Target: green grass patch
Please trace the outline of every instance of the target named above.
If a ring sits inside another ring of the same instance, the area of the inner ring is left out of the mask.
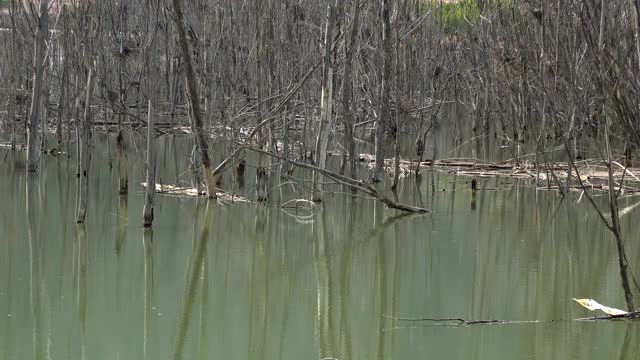
[[[480,21],[482,16],[486,16],[497,11],[503,11],[512,9],[515,5],[515,0],[484,0],[483,9],[479,9],[478,0],[426,0],[424,3],[424,8],[425,13],[429,12],[441,27],[444,31],[455,31],[468,29],[472,27]]]

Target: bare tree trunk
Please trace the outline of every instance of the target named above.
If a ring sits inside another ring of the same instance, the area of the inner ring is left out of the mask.
[[[74,109],[75,134],[76,136],[76,157],[77,161],[76,172],[76,176],[80,178],[81,166],[81,129],[80,112],[81,94],[78,93],[75,100]],[[79,80],[78,76],[76,76],[76,92],[78,91],[78,87]]]
[[[10,86],[8,110],[9,120],[11,123],[11,137],[10,142],[12,150],[15,150],[16,138],[16,119],[18,103],[16,99],[19,81],[17,60],[15,56],[10,56]],[[10,6],[10,16],[12,28],[11,41],[10,45],[12,54],[16,54],[17,46],[17,28],[15,22],[15,0],[12,0]]]
[[[395,111],[395,123],[396,129],[394,139],[394,177],[391,189],[396,190],[398,185],[400,173],[400,142],[399,138],[400,130],[400,119],[399,115],[400,107],[400,86],[399,82],[400,78],[400,20],[403,15],[400,12],[400,5],[398,5],[398,15],[396,18],[396,33],[395,56],[395,100],[396,104]]]
[[[196,139],[196,143],[202,164],[205,177],[205,182],[209,198],[216,198],[215,185],[212,173],[211,162],[209,155],[209,148],[203,127],[202,116],[200,108],[200,100],[196,86],[197,84],[192,64],[191,55],[183,21],[183,14],[181,6],[181,0],[173,0],[173,5],[176,27],[178,32],[180,48],[185,62],[186,84],[192,111],[191,126],[193,132]]]
[[[126,149],[124,143],[124,132],[121,126],[121,122],[119,119],[118,124],[118,133],[116,137],[117,148],[118,170],[118,176],[119,180],[118,182],[119,194],[123,195],[128,193],[128,167],[127,162]],[[121,115],[119,115],[120,120]]]
[[[255,0],[255,15],[256,19],[255,28],[255,43],[256,48],[255,52],[256,60],[256,80],[255,84],[256,88],[256,125],[261,124],[263,120],[264,112],[263,86],[264,74],[264,58],[265,48],[264,44],[263,13],[264,10],[262,6],[264,0]],[[256,197],[258,202],[266,202],[269,196],[268,189],[268,174],[266,168],[267,158],[260,154],[258,156],[258,164],[256,170]],[[257,138],[258,146],[264,150],[267,142],[267,137],[262,126],[258,129]]]
[[[123,120],[127,115],[126,100],[126,91],[123,77],[126,71],[125,65],[125,55],[126,53],[124,41],[128,31],[127,2],[122,2],[119,9],[120,23],[120,44],[118,64],[118,81],[119,91],[118,98],[120,109],[118,116],[116,142],[117,152],[118,180],[119,195],[123,195],[128,193],[128,164],[124,139]]]
[[[345,131],[345,137],[347,152],[347,173],[349,177],[356,179],[355,144],[354,129],[356,114],[356,104],[353,100],[353,88],[352,71],[353,54],[356,48],[356,41],[358,30],[360,11],[360,0],[355,0],[354,5],[350,37],[348,47],[345,46],[345,64],[343,82],[343,107],[344,115],[343,115]]]
[[[49,75],[49,71],[46,71],[47,67],[46,65],[43,74],[43,95],[41,101],[41,132],[39,152],[42,153],[46,151],[45,147],[46,145],[46,139],[48,131],[49,105],[50,99],[49,82],[48,84]]]
[[[316,146],[316,165],[322,169],[326,169],[327,154],[329,138],[331,133],[333,122],[332,110],[333,100],[333,66],[331,57],[331,53],[333,46],[333,28],[335,27],[336,7],[336,3],[330,2],[327,6],[327,11],[325,32],[324,45],[323,76],[321,94],[321,102],[320,107],[321,111],[319,128]],[[320,174],[314,171],[314,184],[313,201],[320,201],[323,187],[320,181]]]
[[[56,131],[56,135],[58,151],[62,151],[61,147],[63,142],[63,136],[62,132],[63,120],[65,116],[66,106],[65,107],[66,102],[68,83],[68,75],[67,66],[68,62],[64,61],[60,65],[62,68],[62,73],[60,77],[60,94],[59,98]],[[67,40],[68,36],[66,25],[66,20],[63,20],[62,46],[60,51],[63,58],[67,60],[68,54]],[[63,19],[66,19],[66,3],[62,7],[62,15]]]
[[[635,0],[633,3],[635,10],[635,30],[634,28],[635,33],[636,47],[636,52],[638,64],[638,69],[640,72],[640,0]]]
[[[34,48],[34,66],[35,70],[34,75],[31,104],[30,108],[29,121],[27,125],[27,172],[33,173],[37,170],[37,166],[36,162],[38,157],[37,146],[38,141],[37,136],[37,127],[43,89],[43,81],[45,64],[44,63],[46,47],[45,41],[48,30],[48,0],[40,0],[39,16],[35,35]]]
[[[390,13],[390,0],[383,0],[382,7],[383,33],[382,37],[383,59],[383,70],[380,101],[381,103],[381,110],[376,123],[375,154],[376,159],[374,173],[372,181],[377,182],[381,181],[384,173],[384,163],[386,155],[385,132],[389,130],[390,116],[390,83],[392,59]]]
[[[91,155],[91,141],[92,137],[91,130],[92,126],[91,109],[91,101],[93,92],[94,74],[93,66],[91,67],[88,74],[85,103],[84,116],[80,133],[80,146],[81,150],[79,156],[80,171],[79,184],[79,190],[76,219],[77,223],[84,223],[87,207],[89,174]]]
[[[143,212],[143,223],[144,227],[151,227],[154,217],[155,180],[155,172],[156,168],[154,142],[153,140],[154,136],[154,127],[155,115],[153,111],[153,105],[150,99],[148,103],[147,140],[147,161],[146,184],[145,202]]]

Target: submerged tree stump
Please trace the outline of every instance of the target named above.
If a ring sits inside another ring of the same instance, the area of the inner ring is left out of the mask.
[[[150,185],[146,187],[145,196],[145,202],[143,212],[143,227],[151,227],[153,222],[154,216],[155,181],[155,172],[156,168],[155,157],[155,150],[153,146],[154,128],[154,120],[155,116],[153,112],[153,106],[151,101],[148,102],[148,117],[147,148],[147,162],[146,183]]]
[[[83,121],[79,130],[80,146],[79,166],[78,197],[76,219],[77,223],[84,223],[85,219],[87,206],[88,188],[91,153],[90,144],[91,146],[91,100],[93,92],[93,87],[94,79],[93,68],[90,67],[87,82],[86,97]]]

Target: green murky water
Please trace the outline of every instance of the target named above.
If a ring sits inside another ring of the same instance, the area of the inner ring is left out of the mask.
[[[467,179],[425,172],[419,188],[413,178],[402,181],[399,196],[402,201],[435,209],[433,215],[402,217],[369,199],[339,193],[326,198],[317,216],[303,219],[288,215],[276,205],[265,207],[243,204],[215,205],[192,199],[158,196],[153,232],[142,230],[141,161],[133,156],[132,192],[126,199],[118,197],[116,172],[106,165],[114,148],[101,142],[94,157],[87,224],[75,225],[75,165],[64,158],[47,157],[31,181],[9,156],[0,169],[0,359],[433,359],[636,359],[640,349],[640,323],[616,322],[577,322],[570,319],[593,315],[570,300],[574,297],[590,297],[610,306],[624,308],[614,243],[585,199],[560,201],[558,196],[509,180],[481,180],[482,191],[473,199]],[[385,316],[521,320],[542,320],[538,323],[457,327],[418,322],[396,322]],[[183,158],[174,159],[170,142],[160,138],[160,180],[168,183],[187,170]],[[622,218],[633,270],[638,273],[640,250],[636,210]],[[624,198],[622,207],[633,205],[640,198]]]

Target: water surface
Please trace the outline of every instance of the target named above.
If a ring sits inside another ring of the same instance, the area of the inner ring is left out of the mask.
[[[625,322],[583,322],[570,319],[593,315],[570,300],[574,297],[590,297],[610,306],[624,308],[614,243],[585,199],[577,203],[578,195],[563,201],[556,195],[513,180],[481,179],[482,190],[473,198],[468,179],[425,171],[419,187],[413,177],[402,181],[399,196],[403,202],[435,209],[431,215],[402,217],[371,199],[345,194],[328,195],[315,217],[297,218],[280,210],[276,199],[269,207],[252,204],[210,204],[206,201],[158,195],[153,231],[142,230],[141,156],[132,155],[132,191],[126,198],[117,195],[117,173],[108,166],[114,147],[103,140],[97,145],[93,163],[87,224],[75,225],[75,164],[64,157],[44,157],[37,175],[29,179],[9,156],[0,171],[0,359],[372,359],[635,359],[640,349],[640,324]],[[457,327],[421,322],[395,322],[386,316],[480,319],[541,320],[537,323]],[[189,144],[173,151],[168,139],[160,139],[160,181],[168,182],[184,177],[187,161],[179,155]],[[621,219],[634,272],[638,273],[640,254],[636,211]],[[288,185],[274,190],[274,197],[306,197]],[[622,207],[633,205],[639,198],[623,198]],[[226,177],[225,187],[234,188],[232,177]],[[250,194],[252,175],[249,171],[247,189]]]

